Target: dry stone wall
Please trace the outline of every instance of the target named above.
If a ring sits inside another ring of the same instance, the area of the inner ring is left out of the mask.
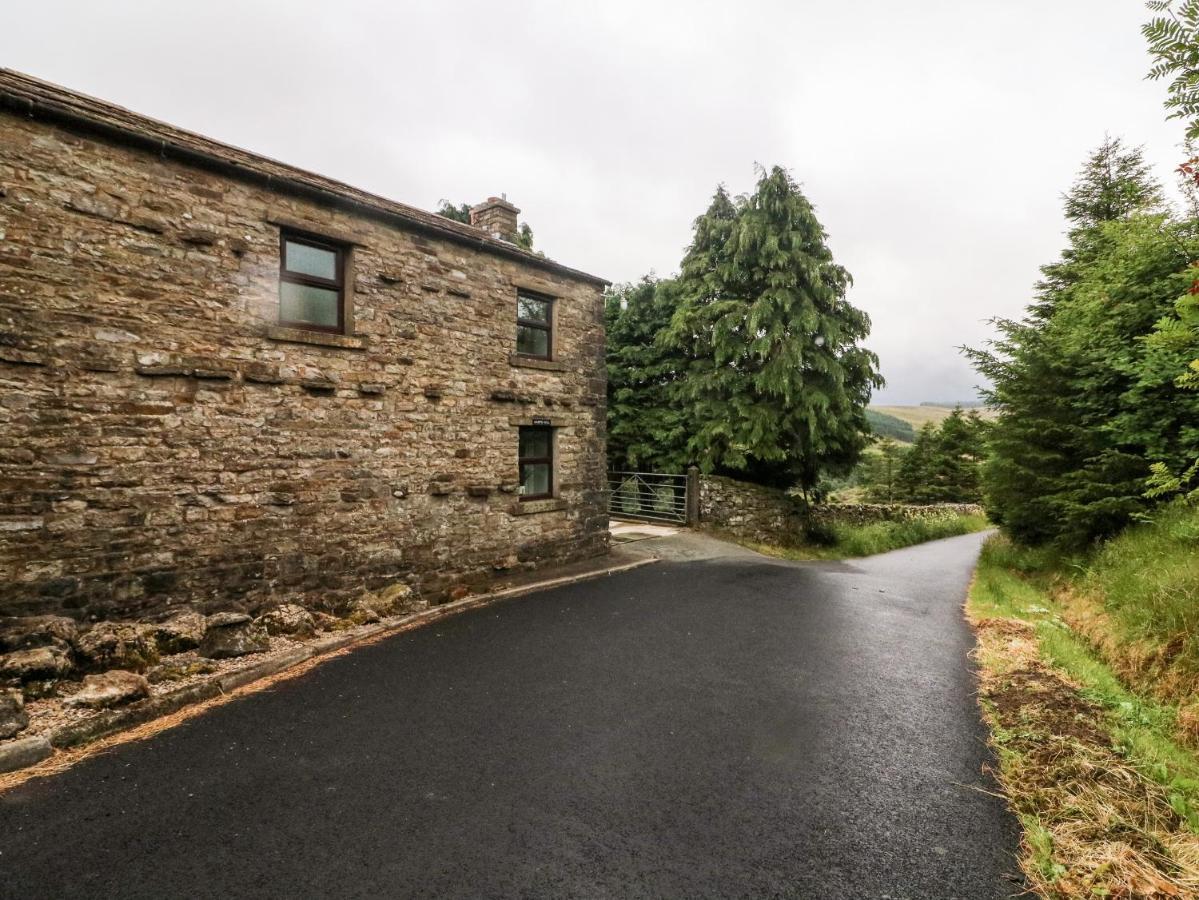
[[[744,539],[762,543],[778,543],[782,540],[798,540],[806,525],[805,508],[803,504],[783,491],[718,476],[701,475],[700,480],[700,494],[699,511],[701,525],[728,532]]]
[[[254,612],[287,596],[324,610],[403,578],[434,600],[504,570],[599,554],[606,549],[602,284],[556,268],[477,248],[169,158],[75,129],[8,111],[0,120],[0,616],[66,612],[77,619],[157,616],[180,605]],[[341,239],[351,246],[352,335],[339,337],[277,329],[280,225]],[[517,427],[545,418],[555,427],[557,497],[536,503],[517,502]],[[555,362],[531,368],[513,361],[517,287],[557,297]]]
[[[956,504],[947,503],[924,505],[884,504],[826,504],[814,507],[809,513],[809,520],[815,523],[863,525],[886,521],[938,520],[949,519],[964,515],[984,515],[983,507],[975,504]]]
[[[951,518],[960,515],[980,515],[984,512],[980,506],[969,504],[942,504],[922,506],[895,504],[823,504],[810,507],[784,491],[717,476],[700,476],[700,520],[703,525],[731,533],[741,538],[761,543],[785,544],[802,540],[804,530],[810,525],[833,525],[840,524],[863,525],[877,522]]]

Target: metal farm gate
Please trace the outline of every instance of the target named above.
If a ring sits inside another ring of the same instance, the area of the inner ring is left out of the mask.
[[[686,525],[693,524],[698,518],[698,470],[693,469],[684,474],[612,471],[608,473],[609,499],[609,514],[611,518],[641,520]]]

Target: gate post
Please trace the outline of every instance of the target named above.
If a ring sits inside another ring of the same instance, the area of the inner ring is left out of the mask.
[[[700,516],[700,483],[699,470],[695,465],[688,467],[686,482],[686,525],[692,527],[698,524]]]

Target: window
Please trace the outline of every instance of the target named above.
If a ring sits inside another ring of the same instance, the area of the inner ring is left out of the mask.
[[[517,294],[518,311],[517,322],[517,351],[519,355],[549,360],[552,352],[552,299],[529,292],[522,289]]]
[[[551,427],[533,426],[519,428],[519,465],[520,487],[519,491],[521,500],[541,499],[553,497],[553,435]]]
[[[281,325],[298,328],[339,333],[344,331],[344,285],[345,251],[342,246],[284,232],[281,236],[280,268],[279,321]]]

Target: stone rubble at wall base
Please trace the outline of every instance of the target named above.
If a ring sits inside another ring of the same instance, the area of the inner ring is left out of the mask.
[[[208,660],[230,660],[271,650],[271,635],[297,640],[313,637],[319,631],[337,631],[426,610],[429,604],[415,596],[410,586],[401,583],[358,598],[344,618],[322,615],[320,621],[297,603],[283,603],[255,618],[243,613],[225,612],[206,617],[186,610],[159,624],[103,621],[85,629],[66,629],[58,617],[0,619],[0,652],[0,741],[14,738],[30,724],[23,702],[62,695],[66,707],[97,709],[126,704],[149,696],[149,685],[185,678],[212,670]]]

